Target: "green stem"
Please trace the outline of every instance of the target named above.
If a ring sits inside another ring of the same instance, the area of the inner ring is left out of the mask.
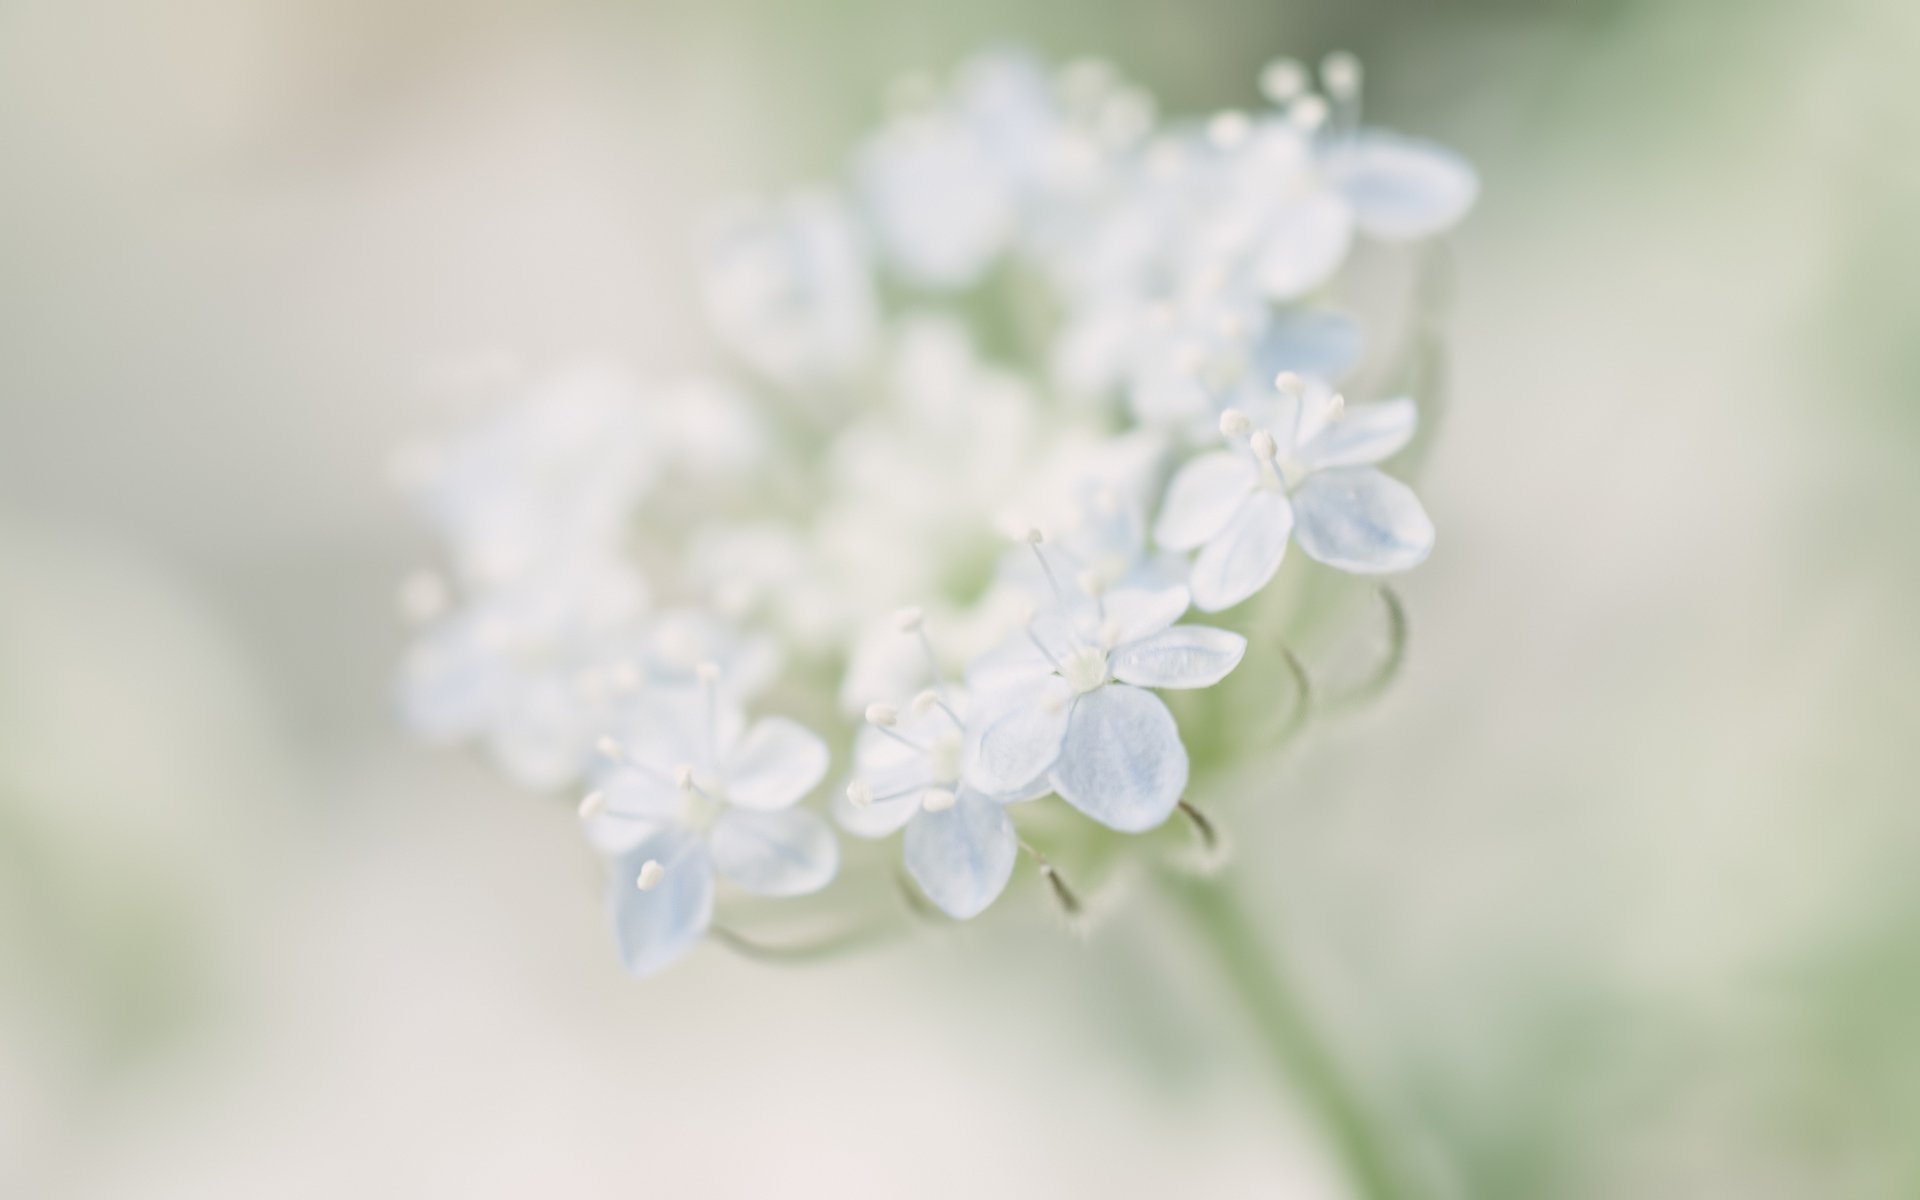
[[[1169,872],[1161,874],[1162,887],[1252,1022],[1270,1062],[1289,1090],[1309,1104],[1338,1154],[1357,1196],[1370,1200],[1398,1200],[1406,1194],[1391,1168],[1381,1132],[1339,1065],[1314,1032],[1307,1010],[1252,922],[1241,900],[1224,880],[1196,878]]]

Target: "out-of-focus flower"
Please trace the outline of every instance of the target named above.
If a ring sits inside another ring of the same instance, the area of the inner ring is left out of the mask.
[[[1375,574],[1405,570],[1425,560],[1433,546],[1434,528],[1411,489],[1370,466],[1396,453],[1413,435],[1417,413],[1410,398],[1349,407],[1328,384],[1285,376],[1270,398],[1250,410],[1230,409],[1221,417],[1221,430],[1235,448],[1199,454],[1172,479],[1154,533],[1160,545],[1176,552],[1200,548],[1190,576],[1195,605],[1206,612],[1229,608],[1261,589],[1277,571],[1291,537],[1315,560],[1354,573]]]
[[[868,255],[859,229],[841,201],[829,192],[805,192],[771,206],[743,208],[718,222],[708,237],[703,262],[703,287],[708,317],[718,337],[750,366],[778,384],[800,386],[844,378],[864,363],[878,328],[878,312]]]
[[[785,717],[766,717],[747,727],[742,712],[718,691],[719,668],[707,665],[700,696],[661,703],[635,721],[625,738],[605,738],[600,747],[608,762],[579,812],[590,842],[613,859],[608,895],[623,964],[635,975],[648,975],[676,961],[704,935],[713,913],[715,873],[752,894],[780,897],[803,895],[823,888],[838,870],[838,847],[825,821],[793,806],[819,783],[828,768],[829,750],[817,735]]]

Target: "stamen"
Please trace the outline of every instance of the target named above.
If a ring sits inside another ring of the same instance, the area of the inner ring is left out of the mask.
[[[1044,854],[1025,840],[1019,840],[1019,848],[1034,859],[1041,875],[1047,882],[1054,898],[1067,917],[1077,917],[1083,912],[1083,905],[1075,892],[1065,881]]]
[[[1305,391],[1305,381],[1303,377],[1294,371],[1288,370],[1277,374],[1274,381],[1274,387],[1283,394],[1297,398]]]
[[[867,707],[864,714],[865,720],[871,724],[882,727],[890,727],[896,724],[898,719],[896,710],[889,705],[874,703]]]
[[[1261,462],[1271,464],[1277,455],[1277,444],[1271,432],[1265,429],[1255,430],[1249,441],[1252,452]]]
[[[1030,641],[1034,646],[1052,666],[1056,672],[1064,672],[1059,661],[1047,648],[1041,641],[1034,630],[1031,618],[1024,628]]]
[[[861,809],[870,807],[874,801],[873,789],[869,781],[863,778],[855,778],[850,780],[846,788],[846,795],[849,802],[853,807]]]
[[[1056,602],[1062,606],[1066,607],[1066,599],[1044,550],[1042,548],[1043,535],[1038,528],[1028,530],[1027,540],[1044,574]]]
[[[938,709],[958,728],[964,729],[964,723],[953,708],[933,689],[927,689],[918,694],[911,703],[911,708],[915,715],[925,716],[928,712]]]
[[[1219,428],[1222,435],[1230,440],[1237,440],[1247,436],[1252,430],[1251,418],[1242,410],[1235,408],[1229,408],[1220,413]]]
[[[1315,94],[1306,94],[1297,99],[1287,108],[1287,118],[1290,124],[1303,133],[1310,134],[1317,132],[1326,122],[1329,116],[1329,106],[1325,99]]]
[[[1273,60],[1266,65],[1259,78],[1259,88],[1264,97],[1278,107],[1284,107],[1304,92],[1308,84],[1307,71],[1297,59],[1282,57]]]
[[[636,879],[636,887],[643,892],[650,892],[659,884],[665,872],[664,867],[657,860],[649,859],[641,866]]]
[[[950,789],[935,787],[926,789],[922,796],[922,807],[926,812],[935,813],[947,811],[953,808],[957,802],[957,795]]]
[[[611,736],[602,736],[596,741],[595,746],[597,752],[610,761],[617,764],[625,763],[625,756],[619,742]]]
[[[583,798],[578,807],[578,814],[581,820],[591,820],[602,814],[606,807],[606,799],[604,793],[597,791],[593,791]]]

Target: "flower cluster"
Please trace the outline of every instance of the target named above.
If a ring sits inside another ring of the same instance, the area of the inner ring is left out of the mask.
[[[1001,51],[965,63],[946,84],[910,80],[840,180],[725,213],[701,241],[701,301],[729,368],[664,387],[642,387],[609,370],[576,371],[409,457],[407,483],[444,546],[444,567],[409,579],[402,597],[421,627],[400,672],[401,703],[411,725],[430,738],[480,743],[507,774],[531,788],[587,790],[578,815],[587,840],[610,864],[609,898],[623,964],[638,975],[672,964],[705,935],[728,896],[806,896],[834,883],[843,859],[832,824],[802,805],[831,775],[833,822],[858,839],[900,838],[905,869],[932,905],[955,919],[977,916],[1005,890],[1027,845],[1014,814],[1051,796],[1103,828],[1128,835],[1157,828],[1183,803],[1194,762],[1165,692],[1214,690],[1248,657],[1260,605],[1292,542],[1315,563],[1367,576],[1411,569],[1431,552],[1435,530],[1410,488],[1378,469],[1415,435],[1413,398],[1344,399],[1367,353],[1359,321],[1324,300],[1358,238],[1401,243],[1446,231],[1475,200],[1474,172],[1445,149],[1361,126],[1359,63],[1336,53],[1312,72],[1284,58],[1261,74],[1259,109],[1162,122],[1149,95],[1097,61],[1049,71],[1027,55]]]

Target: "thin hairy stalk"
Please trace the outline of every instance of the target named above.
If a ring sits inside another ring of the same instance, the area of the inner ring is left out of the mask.
[[[1162,890],[1241,1007],[1258,1036],[1268,1062],[1285,1089],[1307,1105],[1327,1136],[1355,1192],[1362,1200],[1401,1200],[1409,1194],[1398,1180],[1383,1130],[1340,1063],[1325,1045],[1306,1006],[1229,883],[1220,879],[1201,880],[1174,872],[1160,872]]]
[[[1366,678],[1332,698],[1330,703],[1337,707],[1347,708],[1359,706],[1377,697],[1397,678],[1403,668],[1407,654],[1409,635],[1409,623],[1403,602],[1390,586],[1383,584],[1376,591],[1385,613],[1388,639],[1387,653]]]
[[[1219,837],[1217,829],[1212,820],[1195,805],[1183,798],[1178,803],[1178,809],[1191,825],[1200,841],[1203,850],[1209,854],[1215,853],[1219,846]]]

